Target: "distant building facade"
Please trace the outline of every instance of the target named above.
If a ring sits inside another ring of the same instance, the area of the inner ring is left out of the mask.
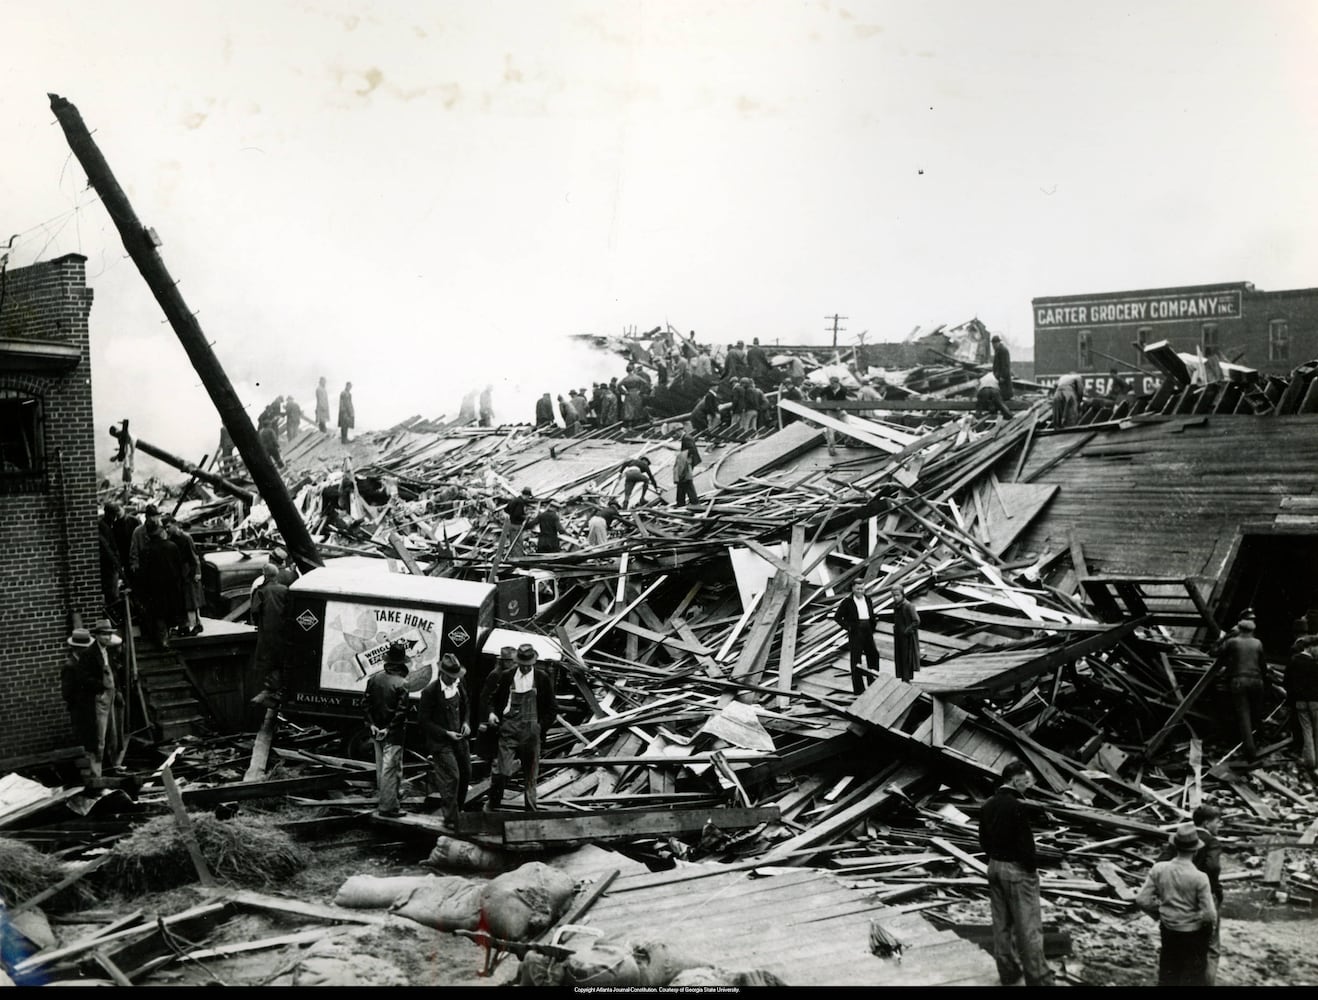
[[[74,614],[87,626],[101,613],[96,522],[98,518],[88,320],[93,296],[85,281],[85,256],[67,255],[51,261],[0,272],[0,553],[0,657],[0,758],[73,746],[72,730],[60,696],[59,675]]]
[[[1257,290],[1250,282],[1229,283],[1033,298],[1035,379],[1046,383],[1073,370],[1085,376],[1088,388],[1106,391],[1107,375],[1114,366],[1126,376],[1136,376],[1137,391],[1153,391],[1160,379],[1143,360],[1141,347],[1164,340],[1177,352],[1192,354],[1216,349],[1222,360],[1250,367],[1266,374],[1286,375],[1299,365],[1318,356],[1318,288],[1269,292]]]

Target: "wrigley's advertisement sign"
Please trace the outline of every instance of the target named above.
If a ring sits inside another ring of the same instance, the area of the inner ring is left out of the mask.
[[[1237,319],[1241,317],[1241,296],[1239,290],[1223,290],[1189,294],[1138,295],[1123,299],[1108,299],[1085,302],[1079,301],[1035,306],[1035,328],[1042,329],[1129,324],[1149,324],[1194,319],[1208,320]]]

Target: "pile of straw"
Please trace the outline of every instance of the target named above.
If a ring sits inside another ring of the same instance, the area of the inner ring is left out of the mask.
[[[272,817],[239,815],[223,821],[208,813],[190,813],[190,818],[203,858],[216,881],[261,888],[280,882],[307,867],[311,854],[274,825]],[[190,884],[198,879],[191,857],[172,816],[155,817],[115,844],[111,859],[98,873],[104,884],[127,894],[160,891]]]
[[[73,870],[57,859],[34,848],[24,842],[7,838],[0,838],[0,896],[8,906],[14,906],[27,900],[52,886],[71,874]],[[55,912],[73,909],[85,904],[93,898],[91,890],[79,881],[41,904],[43,909]]]

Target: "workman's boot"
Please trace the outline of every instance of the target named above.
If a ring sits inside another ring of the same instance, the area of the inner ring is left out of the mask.
[[[485,812],[496,812],[500,807],[504,789],[506,782],[506,778],[499,776],[491,778],[491,783],[487,795],[487,800],[484,807]]]

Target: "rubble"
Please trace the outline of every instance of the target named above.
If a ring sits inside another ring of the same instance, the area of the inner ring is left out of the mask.
[[[278,804],[281,826],[297,836],[369,829],[430,851],[437,838],[459,838],[514,863],[596,844],[654,870],[622,877],[573,908],[571,923],[612,920],[619,935],[686,879],[714,878],[732,887],[782,879],[783,893],[837,892],[855,900],[845,924],[795,927],[807,947],[824,931],[861,942],[868,982],[971,982],[984,973],[972,942],[984,940],[985,867],[976,837],[978,805],[1010,758],[1032,766],[1049,951],[1084,982],[1084,929],[1134,919],[1133,895],[1169,832],[1203,800],[1223,806],[1228,899],[1249,892],[1276,908],[1309,908],[1318,894],[1311,849],[1318,831],[1318,790],[1289,754],[1279,688],[1270,697],[1259,760],[1244,761],[1219,702],[1211,645],[1223,627],[1192,579],[1091,576],[1080,542],[1029,552],[1018,544],[1059,491],[1046,474],[1091,439],[1051,425],[1050,402],[1039,386],[1019,381],[1011,420],[982,419],[952,406],[975,392],[976,364],[946,355],[949,365],[908,371],[899,392],[868,407],[780,404],[784,425],[749,434],[724,427],[700,436],[699,504],[677,508],[671,489],[617,514],[605,545],[585,545],[587,517],[621,495],[620,463],[647,453],[662,485],[683,424],[676,419],[576,436],[516,424],[485,428],[417,417],[348,444],[308,429],[286,449],[284,473],[295,505],[324,555],[375,558],[386,571],[491,579],[510,570],[545,570],[556,579],[559,597],[519,627],[555,638],[563,650],[560,725],[547,735],[535,814],[478,812],[488,783],[479,767],[456,831],[425,811],[424,760],[409,757],[407,816],[372,816],[374,771],[338,754],[330,733],[285,719],[264,781],[243,782],[251,737],[217,737],[135,748],[132,825],[169,809],[161,782],[164,757],[188,811]],[[1090,403],[1080,416],[1086,435],[1181,414],[1309,413],[1315,365],[1303,365],[1291,379],[1180,385],[1171,375],[1151,397]],[[281,543],[264,506],[202,495],[181,504],[178,516],[214,545],[266,551]],[[859,697],[851,692],[845,641],[830,612],[853,578],[875,599],[882,671]],[[509,556],[500,505],[523,486],[560,502],[564,551]],[[56,793],[17,813],[0,816],[5,831],[88,857],[128,831],[80,830],[47,842]],[[920,611],[921,667],[909,685],[894,678],[889,588],[899,582]],[[93,972],[86,947],[42,952],[8,966],[19,982],[34,969]],[[718,963],[805,984],[813,974],[731,946]],[[226,907],[259,897],[230,894],[178,917],[196,945]],[[142,982],[167,965],[168,949],[129,961],[96,947],[129,981]],[[835,461],[822,456],[822,428],[831,422],[850,442]],[[956,940],[969,949],[939,980],[933,955]],[[346,456],[353,489],[342,491]]]

